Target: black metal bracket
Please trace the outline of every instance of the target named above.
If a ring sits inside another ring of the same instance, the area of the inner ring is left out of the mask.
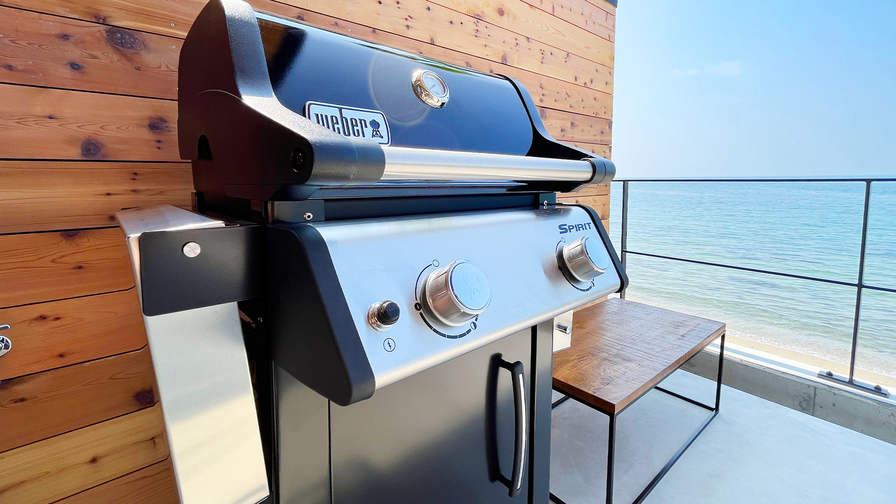
[[[271,201],[267,202],[268,208],[268,214],[270,222],[286,222],[291,223],[314,222],[322,221],[326,220],[324,200],[304,200],[300,201]]]
[[[140,262],[140,280],[144,315],[153,316],[260,297],[263,293],[262,248],[262,227],[255,225],[235,225],[215,228],[145,232],[139,236]]]

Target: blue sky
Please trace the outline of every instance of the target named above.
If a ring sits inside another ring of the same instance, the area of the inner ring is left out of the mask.
[[[803,176],[896,175],[896,0],[867,0],[859,2],[837,2],[825,0],[701,0],[620,0],[617,12],[613,152],[619,178],[654,176]]]

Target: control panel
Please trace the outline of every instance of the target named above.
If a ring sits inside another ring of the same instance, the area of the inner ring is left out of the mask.
[[[577,206],[559,206],[534,210],[506,210],[460,214],[328,222],[313,225],[325,242],[349,309],[371,367],[378,389],[618,290],[621,281],[603,239],[589,213]]]

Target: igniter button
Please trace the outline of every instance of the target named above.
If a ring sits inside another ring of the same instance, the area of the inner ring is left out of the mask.
[[[379,331],[387,331],[399,321],[401,311],[398,304],[390,300],[386,300],[377,303],[371,306],[368,312],[368,322],[370,326]]]

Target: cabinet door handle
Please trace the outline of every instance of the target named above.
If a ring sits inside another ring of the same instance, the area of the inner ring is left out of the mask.
[[[514,363],[502,362],[501,366],[511,371],[512,375],[515,416],[515,443],[512,476],[507,483],[510,498],[515,497],[520,493],[524,474],[527,455],[528,443],[527,411],[526,404],[524,367],[522,362],[518,361]]]

